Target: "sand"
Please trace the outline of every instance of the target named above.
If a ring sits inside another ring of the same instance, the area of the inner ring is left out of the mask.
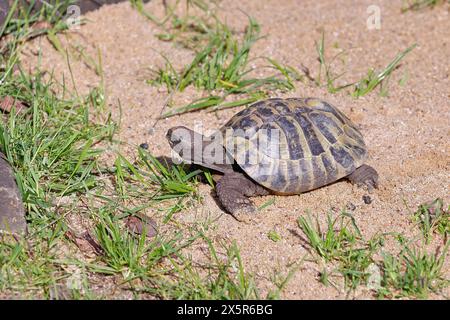
[[[200,186],[203,202],[177,214],[176,218],[186,224],[200,223],[209,217],[218,218],[209,233],[213,238],[237,241],[247,271],[256,273],[257,283],[263,293],[271,288],[271,277],[276,273],[287,274],[290,265],[301,260],[307,252],[296,219],[307,212],[318,214],[322,222],[328,212],[336,214],[351,203],[355,208],[351,211],[366,239],[378,233],[399,232],[411,237],[419,232],[409,218],[419,204],[441,197],[449,204],[450,158],[450,14],[447,5],[430,10],[400,14],[402,1],[330,1],[250,0],[250,1],[221,1],[223,18],[234,30],[243,31],[247,21],[241,10],[250,14],[262,25],[262,33],[268,35],[253,46],[253,56],[268,56],[298,68],[303,64],[314,74],[319,70],[315,45],[324,30],[329,58],[340,51],[334,45],[347,50],[344,56],[346,73],[342,78],[342,83],[356,81],[366,74],[369,67],[383,68],[400,52],[416,42],[418,46],[405,58],[390,80],[390,88],[388,97],[380,97],[377,90],[360,99],[354,99],[346,92],[331,94],[324,88],[298,83],[295,91],[284,93],[282,97],[319,97],[337,106],[360,127],[369,149],[368,164],[379,170],[380,188],[370,195],[373,201],[366,205],[362,198],[367,192],[343,181],[297,196],[271,196],[254,198],[257,207],[273,197],[276,202],[260,213],[262,219],[250,224],[239,223],[219,208],[209,185]],[[162,53],[179,68],[192,61],[193,53],[171,43],[159,41],[154,35],[162,31],[126,3],[103,7],[85,15],[87,23],[74,32],[59,36],[64,45],[80,46],[94,58],[101,51],[108,105],[117,120],[119,116],[118,100],[122,108],[120,139],[126,143],[119,148],[128,156],[135,157],[137,145],[147,141],[151,152],[157,156],[170,156],[170,148],[164,137],[167,129],[176,125],[192,126],[200,120],[205,129],[214,129],[225,123],[239,108],[216,113],[196,112],[161,120],[153,127],[167,97],[167,90],[146,84],[151,70],[163,65]],[[305,261],[288,284],[281,297],[288,299],[346,299],[343,290],[325,286],[318,282],[319,265]],[[70,79],[66,59],[53,48],[46,38],[39,38],[28,44],[24,52],[23,62],[29,69],[53,70],[58,79]],[[82,93],[99,84],[100,78],[82,62],[72,58],[72,71],[78,91]],[[367,7],[373,3],[381,8],[381,29],[367,30]],[[201,92],[189,89],[174,97],[176,105],[183,105],[201,96]],[[145,7],[154,14],[162,14],[160,1],[153,1]],[[275,243],[266,235],[274,229],[282,238]],[[354,298],[367,298],[371,295],[363,289],[354,294]],[[404,86],[397,84],[406,74],[409,78]],[[448,258],[444,268],[447,276],[450,272]],[[342,64],[336,63],[337,72],[344,69]]]

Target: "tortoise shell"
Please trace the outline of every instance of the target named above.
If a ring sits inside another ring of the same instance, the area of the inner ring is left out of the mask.
[[[353,122],[335,107],[324,101],[314,98],[290,98],[286,99],[276,98],[257,102],[233,116],[221,129],[224,140],[224,147],[248,176],[265,187],[280,194],[297,194],[317,188],[333,182],[348,175],[364,163],[367,156],[367,151],[362,135]]]

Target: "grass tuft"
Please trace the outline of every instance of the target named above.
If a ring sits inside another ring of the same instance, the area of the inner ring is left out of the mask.
[[[138,160],[133,164],[120,154],[115,161],[115,179],[117,192],[122,195],[123,200],[128,200],[133,199],[147,202],[146,207],[156,207],[165,212],[164,224],[168,222],[174,214],[186,208],[192,199],[199,200],[197,192],[197,176],[204,172],[200,170],[187,171],[184,165],[168,165],[164,158],[159,160],[144,150],[138,149]],[[169,203],[168,207],[161,208],[161,205]]]
[[[344,73],[338,74],[334,74],[331,67],[333,62],[342,55],[346,53],[344,50],[333,56],[330,63],[327,62],[325,56],[325,36],[323,31],[322,36],[320,42],[316,42],[316,50],[318,55],[319,65],[318,75],[316,79],[314,79],[316,85],[321,87],[323,86],[322,81],[323,74],[325,77],[327,90],[331,93],[336,93],[353,85],[355,83],[351,83],[337,86],[334,82],[344,75]]]
[[[293,81],[299,79],[300,75],[291,67],[281,65],[273,59],[265,59],[271,64],[265,67],[277,70],[280,73],[264,78],[253,78],[249,76],[254,70],[249,65],[249,56],[251,48],[257,40],[261,38],[259,24],[251,17],[242,41],[238,40],[226,25],[219,23],[214,31],[208,34],[208,43],[198,51],[190,64],[185,67],[181,72],[177,72],[169,61],[164,57],[166,61],[166,68],[156,71],[149,83],[153,85],[165,85],[169,91],[175,90],[182,91],[189,86],[205,90],[211,93],[217,93],[199,99],[187,105],[169,111],[162,115],[163,118],[187,112],[208,108],[215,110],[239,106],[254,102],[266,96],[269,91],[278,90],[290,90],[294,88]],[[226,98],[231,95],[244,95],[244,98],[230,102],[226,102]]]
[[[300,228],[306,236],[312,249],[321,257],[326,261],[330,261],[340,256],[347,246],[353,244],[360,237],[360,233],[353,219],[350,215],[343,213],[333,220],[330,214],[327,215],[327,225],[326,230],[322,231],[317,218],[314,224],[310,216],[298,218],[298,224]]]
[[[246,272],[237,245],[226,243],[215,244],[204,235],[205,222],[201,231],[180,224],[173,215],[198,199],[196,181],[199,170],[189,172],[185,167],[170,164],[139,149],[137,157],[134,161],[114,151],[117,141],[113,140],[117,127],[107,112],[103,81],[86,96],[79,96],[76,89],[72,92],[52,78],[44,81],[42,73],[27,75],[20,68],[19,54],[22,44],[33,36],[47,34],[53,45],[63,51],[55,34],[65,26],[55,11],[53,15],[35,15],[28,11],[26,15],[9,16],[5,25],[1,26],[0,61],[0,99],[5,96],[13,98],[24,106],[22,111],[12,110],[0,118],[0,148],[13,168],[26,208],[29,235],[22,239],[0,235],[0,296],[12,297],[90,299],[112,298],[100,292],[110,285],[117,289],[116,293],[122,297],[131,291],[135,298],[155,298],[254,299],[260,297],[252,275]],[[154,220],[166,225],[158,229],[156,236],[150,239],[130,233],[121,219],[145,210],[156,216]],[[101,54],[97,61],[87,56],[81,47],[74,47],[80,59],[102,77]],[[206,245],[209,249],[202,264],[188,254],[192,245]],[[102,156],[107,151],[116,157],[114,165],[106,164]],[[36,34],[34,22],[50,21]]]
[[[209,33],[213,31],[218,22],[216,14],[218,7],[216,1],[204,0],[188,0],[182,1],[178,0],[172,5],[163,0],[165,11],[165,16],[159,19],[144,9],[144,4],[142,0],[131,0],[131,4],[142,14],[157,25],[163,28],[163,32],[155,35],[161,41],[175,42],[177,44],[189,49],[194,49],[199,46],[204,45],[208,40]],[[178,13],[178,9],[183,4],[185,8],[182,15]]]

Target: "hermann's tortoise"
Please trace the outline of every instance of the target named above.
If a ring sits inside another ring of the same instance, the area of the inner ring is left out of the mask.
[[[175,127],[168,130],[167,137],[174,152],[180,156],[184,162],[194,163],[214,170],[223,174],[216,186],[217,195],[224,208],[239,220],[243,218],[243,214],[254,211],[254,207],[247,197],[271,194],[269,193],[286,195],[302,193],[331,183],[345,177],[355,184],[367,186],[370,190],[378,185],[378,175],[375,169],[364,164],[367,156],[367,151],[362,135],[353,123],[341,111],[324,101],[313,98],[294,98],[284,99],[276,98],[257,102],[233,116],[219,131],[208,137],[184,127]]]

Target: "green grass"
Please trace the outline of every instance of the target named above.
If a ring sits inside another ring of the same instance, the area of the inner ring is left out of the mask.
[[[101,185],[98,175],[103,171],[98,159],[103,150],[99,144],[110,142],[116,128],[109,118],[99,123],[93,120],[99,109],[98,100],[87,98],[60,99],[52,91],[52,82],[45,84],[39,74],[29,75],[22,73],[14,76],[3,73],[4,82],[0,89],[0,96],[13,96],[30,107],[25,112],[18,114],[13,111],[7,116],[3,116],[0,122],[0,149],[6,156],[13,169],[26,208],[29,233],[26,239],[15,239],[4,236],[0,243],[1,261],[0,288],[25,295],[30,294],[49,296],[50,288],[70,275],[55,262],[58,258],[57,252],[64,243],[64,235],[67,230],[66,216],[73,211],[79,195],[91,192]]]
[[[135,299],[146,297],[172,299],[240,299],[278,298],[297,269],[297,264],[284,276],[273,279],[275,290],[262,297],[256,284],[255,275],[247,272],[238,247],[235,242],[216,242],[207,237],[210,222],[188,225],[178,220],[178,213],[201,200],[197,191],[199,170],[191,172],[182,166],[170,165],[139,148],[133,160],[115,151],[121,142],[114,139],[118,127],[106,112],[105,94],[101,84],[86,96],[80,96],[54,80],[44,81],[40,73],[29,75],[20,70],[13,74],[13,70],[20,66],[18,55],[23,43],[34,36],[47,35],[55,47],[60,47],[55,34],[67,27],[51,9],[34,15],[23,11],[15,18],[9,17],[0,30],[0,36],[8,35],[8,41],[1,43],[0,96],[12,96],[30,107],[23,113],[2,114],[0,125],[0,150],[5,153],[13,168],[26,207],[29,232],[27,238],[19,239],[2,235],[0,241],[0,291],[2,295],[35,298],[49,298],[66,295],[75,299],[91,299],[112,298],[97,291],[98,283],[114,286],[120,294],[131,293]],[[164,115],[168,115],[206,108],[213,110],[251,103],[275,90],[292,90],[295,81],[303,79],[294,68],[282,65],[270,58],[262,57],[277,74],[264,78],[252,78],[250,50],[260,37],[258,24],[251,18],[244,36],[240,38],[217,20],[207,1],[186,1],[206,15],[199,18],[189,12],[184,16],[176,16],[175,7],[167,7],[166,17],[161,20],[148,16],[161,25],[171,24],[161,39],[175,42],[189,48],[200,48],[191,64],[178,72],[166,58],[166,66],[155,75],[153,84],[164,85],[172,92],[192,86],[207,91],[209,96]],[[299,224],[315,257],[332,266],[334,270],[322,272],[322,282],[329,283],[336,274],[343,278],[347,289],[352,290],[368,282],[368,267],[376,262],[383,275],[382,286],[376,293],[381,297],[425,297],[431,292],[437,292],[449,283],[443,276],[443,265],[448,249],[448,241],[440,253],[432,254],[404,243],[399,256],[384,251],[381,262],[374,257],[383,248],[383,236],[364,240],[353,217],[343,213],[336,218],[327,217],[327,227],[323,230],[309,218],[299,218]],[[448,234],[448,213],[437,199],[431,206],[420,207],[414,216],[424,235],[436,233],[445,238]],[[125,227],[123,218],[150,210],[162,227],[156,236],[150,239],[133,234]],[[74,231],[72,217],[78,217],[83,223],[75,226],[84,228],[99,248],[90,259],[85,259],[85,252],[67,236]],[[318,84],[322,85],[322,75],[328,90],[340,91],[334,82],[338,77],[331,72],[331,65],[325,59],[324,38],[316,47],[321,65]],[[361,92],[372,90],[387,79],[406,53],[387,66],[389,70],[376,73],[360,86]],[[100,52],[98,62],[85,54],[82,48],[75,48],[78,56],[101,76],[102,72]],[[51,22],[51,27],[38,31],[32,29],[32,23],[43,20]],[[106,150],[115,157],[114,165],[107,165],[100,159]],[[201,259],[191,255],[196,245],[207,248]],[[275,242],[281,237],[272,230],[267,236]],[[260,211],[273,203],[272,199],[261,206]],[[239,96],[238,100],[228,101],[230,95]],[[135,1],[136,6],[144,13],[142,5]],[[211,176],[205,172],[208,181],[212,184]],[[53,93],[56,86],[62,94]]]
[[[139,291],[149,293],[164,299],[171,299],[175,298],[180,299],[236,300],[261,299],[252,275],[245,272],[238,248],[235,243],[220,246],[223,252],[224,258],[219,258],[218,253],[216,248],[208,238],[203,238],[208,244],[211,261],[204,263],[194,263],[192,259],[188,259],[178,256],[169,260],[174,269],[174,278],[160,279],[162,278],[149,278],[145,285],[135,288]]]
[[[307,242],[313,253],[322,259],[326,263],[332,263],[336,266],[331,273],[333,274],[338,273],[344,278],[345,286],[348,290],[354,289],[360,285],[365,284],[370,275],[366,269],[374,262],[373,255],[383,244],[382,238],[376,237],[368,241],[364,241],[353,217],[349,214],[343,212],[334,219],[328,213],[326,229],[322,230],[318,221],[313,222],[311,217],[298,217],[298,225],[305,235]],[[329,283],[328,277],[330,276],[327,272],[323,272],[320,280],[324,283]]]
[[[13,169],[25,204],[29,231],[27,238],[15,238],[5,235],[0,237],[0,294],[7,297],[42,298],[68,297],[75,299],[93,299],[112,298],[96,290],[99,282],[103,285],[113,284],[121,295],[131,291],[136,299],[146,297],[174,299],[186,298],[225,299],[247,299],[259,297],[253,276],[245,271],[238,248],[234,243],[214,243],[203,234],[209,223],[191,227],[180,224],[174,214],[200,200],[197,194],[197,176],[201,171],[188,172],[183,166],[169,165],[141,149],[137,151],[136,159],[131,160],[115,151],[120,142],[114,139],[118,127],[107,113],[103,87],[94,88],[87,96],[80,96],[52,78],[44,80],[40,73],[29,75],[20,70],[18,55],[26,22],[9,20],[2,32],[12,35],[7,44],[8,50],[0,57],[3,67],[0,71],[0,97],[11,96],[28,106],[25,112],[2,114],[0,121],[0,150],[4,152]],[[159,231],[155,238],[149,239],[129,233],[122,220],[149,208],[167,228]],[[72,239],[81,226],[100,249],[93,251],[94,258],[84,259],[85,249]],[[204,243],[210,249],[201,265],[190,256],[191,246]],[[117,158],[113,165],[108,166],[100,158],[106,151]],[[102,76],[101,59],[90,64]],[[83,223],[74,225],[73,217],[79,217]],[[22,25],[21,29],[12,29],[11,24]]]
[[[220,243],[216,246],[201,230],[191,230],[187,233],[179,231],[174,234],[159,235],[151,241],[146,240],[144,236],[135,236],[125,230],[116,218],[112,217],[110,210],[101,210],[96,213],[98,221],[96,228],[96,238],[104,253],[101,259],[102,264],[96,263],[85,264],[86,268],[94,272],[109,275],[121,275],[123,285],[127,285],[128,289],[138,294],[149,294],[160,299],[259,299],[259,294],[254,282],[252,275],[245,272],[238,247],[235,243]],[[210,254],[201,262],[181,252],[186,248],[199,241],[206,243]],[[224,258],[219,258],[218,246],[221,254]]]
[[[28,244],[14,241],[0,241],[0,292],[12,292],[22,297],[34,298],[39,297],[50,298],[53,288],[62,288],[62,292],[68,291],[70,299],[87,299],[112,298],[108,296],[96,295],[91,288],[89,277],[100,277],[106,283],[117,282],[116,286],[124,292],[130,291],[134,293],[136,298],[141,298],[143,294],[162,299],[255,299],[259,297],[252,275],[245,272],[237,246],[224,244],[220,245],[221,251],[225,252],[226,259],[219,258],[214,244],[200,232],[192,230],[191,235],[180,232],[173,234],[159,235],[151,241],[142,236],[135,236],[128,232],[114,216],[114,212],[105,207],[95,212],[94,218],[97,222],[93,235],[102,251],[93,263],[73,257],[62,259],[55,250],[51,250],[39,239],[35,239],[35,244],[31,249]],[[211,253],[201,265],[189,256],[182,253],[183,249],[192,245],[197,240],[207,243]],[[82,270],[80,279],[74,278],[70,270]],[[68,290],[67,283],[76,282]]]
[[[398,54],[383,70],[377,72],[373,69],[369,69],[367,76],[359,81],[355,86],[352,95],[357,98],[363,96],[372,91],[379,86],[381,87],[380,95],[387,96],[387,83],[393,71],[398,67],[401,60],[410,52],[416,47],[416,43],[406,49],[402,52]]]
[[[354,220],[350,215],[343,213],[333,220],[330,214],[327,215],[327,225],[326,230],[322,230],[317,218],[314,223],[310,216],[298,218],[298,224],[300,228],[306,236],[312,249],[322,258],[326,261],[330,261],[342,255],[342,254],[349,246],[353,245],[360,236],[359,230],[354,222]]]
[[[351,83],[342,85],[336,85],[336,81],[345,74],[343,73],[339,74],[335,74],[332,70],[332,63],[346,52],[344,50],[333,56],[330,62],[327,61],[325,57],[325,36],[323,31],[322,36],[320,41],[316,43],[316,51],[318,55],[319,67],[317,78],[313,80],[317,86],[324,86],[323,81],[323,77],[325,77],[326,87],[329,93],[336,93],[355,84]]]
[[[185,67],[180,71],[176,71],[171,62],[165,56],[165,68],[157,70],[149,83],[153,85],[165,85],[169,91],[184,91],[189,85],[206,91],[210,94],[187,105],[173,109],[163,114],[162,118],[207,108],[214,110],[239,106],[254,102],[266,96],[268,92],[276,90],[294,90],[294,81],[299,79],[300,75],[291,67],[281,65],[271,58],[263,58],[269,63],[264,68],[275,69],[277,73],[264,78],[258,78],[250,76],[254,71],[249,65],[249,60],[250,51],[255,42],[260,39],[260,28],[257,22],[249,17],[249,24],[241,42],[225,25],[219,22],[216,28],[208,33],[208,42],[202,47],[196,51],[196,55],[190,64]],[[230,102],[226,100],[228,96],[237,96],[242,98]]]
[[[0,46],[0,52],[3,54],[9,54],[16,51],[24,42],[38,36],[46,35],[50,32],[56,33],[67,29],[67,26],[60,12],[66,12],[68,6],[75,2],[74,1],[68,0],[62,0],[57,2],[52,6],[43,6],[40,10],[32,12],[32,10],[34,3],[27,4],[18,0],[14,0],[10,5],[10,10],[3,25],[0,28],[0,39],[1,39],[8,35],[10,38],[4,46]],[[45,22],[49,22],[44,27],[38,28],[33,28],[33,25],[38,22]]]
[[[218,21],[216,14],[217,8],[218,10],[216,1],[204,0],[178,0],[172,5],[166,2],[162,2],[165,7],[165,16],[160,18],[157,17],[144,9],[142,0],[131,0],[131,4],[142,14],[153,22],[164,31],[155,35],[160,40],[173,42],[186,48],[193,49],[200,45],[204,45],[208,38],[208,34],[213,31]],[[184,6],[185,10],[183,14],[178,14],[180,6]]]
[[[107,267],[111,268],[113,272],[122,272],[124,275],[124,281],[131,279],[146,271],[145,269],[153,266],[145,261],[146,256],[155,248],[155,243],[146,244],[146,237],[145,233],[137,237],[120,227],[116,217],[111,216],[111,210],[105,208],[99,210],[97,214],[98,221],[95,227],[95,234],[99,244],[103,251],[102,259],[105,263]]]
[[[22,73],[18,78],[13,78],[0,88],[0,96],[10,95],[27,104],[29,108],[25,113],[17,114],[13,111],[6,121],[0,122],[0,148],[15,171],[16,179],[29,215],[42,217],[52,215],[53,207],[60,198],[83,192],[87,192],[98,184],[97,176],[101,169],[97,159],[103,151],[98,145],[103,141],[110,141],[115,131],[115,126],[108,117],[104,122],[93,122],[91,118],[98,110],[98,105],[92,105],[96,100],[86,99],[60,100],[51,93],[50,84],[44,84],[38,75],[32,77]]]
[[[419,249],[405,245],[399,254],[383,253],[382,267],[383,273],[382,287],[378,292],[379,297],[406,297],[427,298],[431,292],[440,294],[440,289],[447,287],[450,283],[449,279],[444,278],[442,267],[447,256],[450,243],[448,239],[441,252],[429,253],[423,249]]]
[[[162,114],[162,118],[203,109],[208,109],[212,111],[246,105],[267,97],[268,93],[276,90],[287,91],[295,89],[295,82],[304,80],[304,75],[291,66],[283,65],[268,57],[263,57],[269,64],[264,67],[276,70],[277,74],[264,78],[250,78],[252,70],[248,66],[248,59],[251,47],[259,38],[259,24],[249,17],[249,23],[243,41],[239,42],[225,25],[218,23],[214,31],[208,31],[209,41],[197,51],[196,55],[192,62],[181,71],[177,71],[171,62],[163,55],[165,62],[165,67],[155,71],[152,79],[147,82],[153,85],[165,85],[169,92],[182,91],[189,85],[204,90],[210,94],[186,105],[172,109]],[[336,74],[333,70],[333,63],[346,52],[342,50],[332,57],[330,63],[326,59],[325,37],[323,32],[321,40],[316,43],[319,65],[318,73],[316,78],[307,75],[318,87],[326,87],[330,93],[336,93],[345,89],[350,89],[351,95],[356,98],[366,95],[379,87],[381,96],[387,96],[389,79],[406,55],[415,48],[415,44],[398,54],[384,69],[377,71],[372,68],[368,71],[367,76],[355,82],[344,84],[337,84],[337,82],[345,73]],[[245,96],[237,100],[227,101],[228,96]],[[407,80],[403,79],[402,84]]]
[[[371,273],[369,269],[370,266],[375,264],[374,254],[384,245],[384,238],[376,236],[366,241],[362,240],[362,241],[350,247],[347,251],[346,249],[339,259],[339,263],[338,272],[343,275],[345,287],[353,290],[362,285],[367,286]]]
[[[89,280],[92,276],[103,277],[106,283],[118,279],[121,289],[134,291],[137,299],[144,294],[151,294],[155,297],[175,299],[184,298],[233,299],[256,298],[256,288],[251,276],[245,273],[236,245],[223,243],[220,248],[228,252],[229,262],[219,259],[214,244],[203,235],[203,231],[192,229],[184,230],[174,227],[152,239],[132,235],[123,225],[122,219],[150,207],[162,211],[162,223],[172,223],[174,213],[188,205],[181,201],[196,201],[195,177],[201,171],[187,172],[180,166],[167,166],[139,148],[137,160],[133,162],[118,154],[115,166],[108,168],[98,159],[105,147],[112,149],[116,127],[108,116],[105,122],[96,122],[99,105],[91,104],[97,100],[91,96],[69,100],[60,99],[51,92],[51,84],[45,84],[41,78],[22,74],[18,78],[10,77],[0,93],[14,96],[31,106],[24,114],[17,114],[13,112],[0,123],[0,145],[14,169],[27,210],[27,219],[30,230],[26,240],[3,237],[0,243],[0,291],[13,293],[23,297],[36,297],[49,298],[57,294],[78,298],[106,298],[95,293]],[[61,249],[79,250],[65,236],[72,228],[68,218],[72,214],[78,214],[93,225],[88,231],[101,249],[93,263],[69,253],[61,255]],[[212,252],[200,268],[182,250],[192,245],[194,241],[206,243]],[[82,277],[78,286],[67,289],[66,283],[73,280],[69,267],[81,269]],[[200,273],[198,268],[207,270],[207,275]],[[113,190],[108,185],[108,181],[113,181]],[[142,201],[135,206],[129,205],[138,201]],[[233,271],[236,265],[238,272]]]
[[[415,48],[415,44],[398,54],[384,69],[377,71],[372,68],[368,71],[367,76],[355,82],[344,84],[336,83],[346,72],[336,74],[333,70],[333,63],[345,53],[344,49],[332,57],[330,61],[326,61],[325,36],[323,32],[320,42],[316,42],[316,51],[318,55],[319,67],[317,77],[313,78],[310,74],[303,71],[304,75],[294,68],[288,65],[282,65],[269,57],[258,57],[253,60],[262,59],[269,63],[261,68],[272,69],[278,73],[262,78],[254,78],[250,75],[255,71],[248,67],[250,50],[254,43],[260,39],[260,28],[257,22],[249,16],[249,24],[241,42],[228,27],[215,18],[215,27],[209,26],[202,29],[203,39],[193,47],[196,55],[190,64],[178,71],[167,57],[161,54],[165,61],[164,67],[154,71],[153,77],[147,82],[152,85],[165,85],[169,92],[182,91],[190,85],[205,91],[209,94],[188,104],[170,109],[162,114],[162,118],[189,112],[207,109],[214,111],[222,109],[246,105],[267,97],[269,92],[278,91],[287,91],[295,89],[295,81],[303,81],[305,77],[313,81],[315,85],[326,88],[331,93],[336,93],[345,89],[351,89],[352,96],[356,98],[366,95],[379,87],[381,96],[387,96],[389,79],[404,57]],[[166,40],[172,41],[173,37],[166,36]],[[229,101],[232,96],[240,97]],[[181,27],[180,34],[185,30]]]
[[[275,198],[272,198],[268,200],[256,209],[258,209],[258,211],[262,211],[266,209],[268,207],[272,206],[275,202]]]
[[[270,230],[272,231],[269,231],[268,235],[267,235],[269,239],[273,241],[273,242],[277,242],[281,240],[282,239],[280,235],[274,230]]]
[[[196,185],[198,185],[197,176],[203,173],[201,170],[187,171],[183,165],[169,165],[163,160],[160,161],[144,150],[138,149],[138,157],[133,165],[124,157],[120,155],[116,158],[114,170],[116,191],[121,195],[123,200],[128,200],[133,199],[146,202],[146,205],[141,207],[141,210],[147,207],[154,207],[161,211],[165,214],[163,221],[165,223],[169,222],[172,218],[174,214],[188,207],[192,201],[199,201]]]

